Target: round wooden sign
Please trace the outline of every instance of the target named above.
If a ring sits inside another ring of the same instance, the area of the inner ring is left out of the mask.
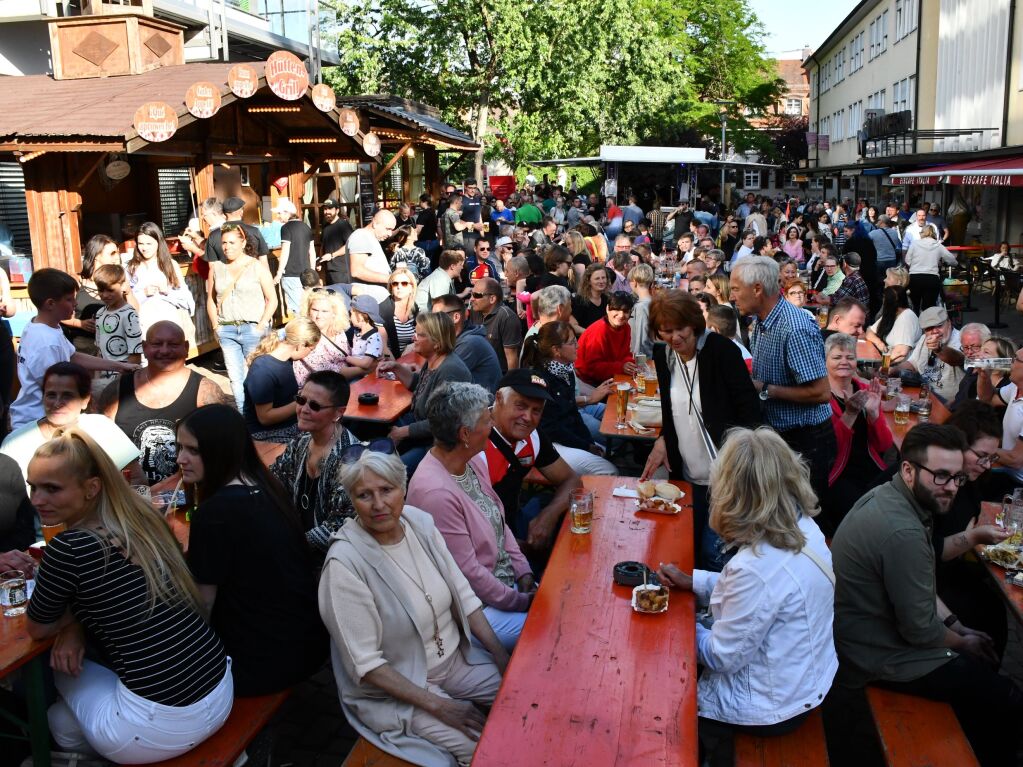
[[[216,114],[221,106],[221,97],[218,86],[211,82],[204,81],[191,84],[185,96],[185,103],[188,110],[192,115],[198,118],[209,118]]]
[[[170,139],[178,129],[178,120],[175,109],[165,102],[156,101],[143,104],[136,112],[134,116],[133,124],[140,137],[150,142],[160,142]]]
[[[370,132],[365,135],[363,139],[363,149],[368,156],[375,157],[381,153],[381,145],[379,137],[374,133]]]
[[[311,94],[312,100],[315,106],[322,111],[327,112],[333,110],[336,104],[336,96],[332,87],[325,84],[318,84],[313,86]]]
[[[264,75],[271,90],[279,97],[285,100],[292,101],[297,100],[303,97],[309,85],[309,77],[304,63],[295,55],[286,51],[275,51],[267,60],[264,70]]]
[[[356,110],[349,108],[345,108],[340,111],[339,122],[340,127],[343,133],[351,137],[356,135],[359,129],[359,116]]]
[[[237,64],[230,69],[228,76],[228,84],[233,94],[240,98],[248,98],[252,96],[258,88],[258,84],[259,76],[255,68],[248,64]]]

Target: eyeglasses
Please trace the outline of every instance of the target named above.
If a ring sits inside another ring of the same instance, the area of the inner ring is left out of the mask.
[[[827,269],[836,269],[838,268],[837,264],[825,264],[824,268]]]
[[[317,413],[323,410],[341,407],[338,405],[324,405],[310,399],[300,394],[296,394],[294,398],[295,403],[299,406],[308,406],[313,412]]]
[[[937,471],[932,470],[922,464],[910,461],[910,463],[920,469],[927,471],[932,477],[935,485],[940,486],[945,486],[949,481],[953,481],[957,487],[961,487],[968,479],[967,475],[963,473],[952,474],[946,471],[941,470]]]
[[[357,443],[350,446],[341,451],[339,457],[342,464],[349,464],[358,461],[361,456],[367,452],[372,452],[392,455],[396,453],[396,448],[394,442],[388,438],[384,438],[371,441],[367,444]]]
[[[471,297],[475,299],[482,299],[487,297],[495,295],[495,294],[484,293],[472,292]]]
[[[395,281],[390,283],[390,287],[399,286],[406,287],[412,284],[408,281]]]
[[[960,349],[964,352],[971,351],[980,351],[982,348],[982,344],[978,344],[974,345],[963,344]]]
[[[973,453],[977,461],[977,463],[983,466],[991,466],[995,461],[997,456],[993,454],[987,454],[981,453],[971,448],[967,448],[968,452]]]

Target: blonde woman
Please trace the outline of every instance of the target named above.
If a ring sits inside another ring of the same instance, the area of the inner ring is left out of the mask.
[[[671,564],[661,566],[660,577],[672,587],[693,591],[699,603],[709,604],[713,619],[712,629],[696,624],[698,661],[705,669],[698,682],[698,704],[701,730],[752,728],[759,735],[778,735],[794,731],[827,694],[838,667],[832,632],[834,593],[834,575],[827,543],[812,517],[818,513],[818,501],[810,485],[808,468],[771,428],[730,430],[711,468],[710,526],[720,535],[726,548],[737,550],[720,574],[696,569],[690,577]]]
[[[349,354],[350,348],[346,334],[350,326],[349,315],[342,296],[331,288],[311,288],[303,294],[299,316],[310,319],[320,331],[320,339],[313,351],[303,359],[293,362],[293,369],[298,387],[302,387],[311,372],[321,370],[340,371],[344,364],[345,357]]]
[[[243,413],[253,438],[268,441],[286,443],[297,435],[296,405],[295,398],[299,388],[294,372],[294,363],[307,357],[319,343],[321,334],[315,323],[307,318],[296,318],[285,325],[283,341],[276,332],[266,335],[248,359],[248,372],[244,384],[245,405]]]
[[[607,270],[599,263],[595,262],[586,267],[572,302],[572,319],[571,323],[575,332],[580,335],[586,328],[605,317],[609,296],[609,283]]]
[[[415,299],[418,286],[416,275],[408,268],[398,267],[391,274],[388,280],[389,297],[379,304],[379,312],[386,334],[388,351],[393,358],[399,358],[414,340],[416,319],[418,312]]]
[[[585,239],[581,233],[575,230],[571,230],[565,233],[565,246],[572,255],[573,261],[572,269],[574,273],[573,285],[580,285],[586,268],[592,261]]]
[[[902,266],[887,268],[884,281],[884,287],[900,286],[904,288],[908,288],[909,282],[909,272]]]
[[[66,429],[38,449],[27,470],[31,496],[43,524],[67,526],[47,545],[36,579],[36,587],[28,610],[27,631],[35,639],[56,637],[50,660],[60,700],[48,710],[50,732],[63,750],[99,756],[120,764],[149,764],[183,754],[216,732],[227,718],[233,702],[233,683],[224,647],[200,613],[201,599],[177,542],[162,518],[137,494],[130,489],[103,450],[80,429]],[[84,659],[86,643],[100,652]],[[108,659],[108,666],[92,660],[92,656]]]

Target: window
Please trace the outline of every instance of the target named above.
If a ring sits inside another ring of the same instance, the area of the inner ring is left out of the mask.
[[[813,72],[810,78],[811,86],[811,99],[817,99],[819,94],[819,85],[821,74],[821,68],[819,65]]]
[[[863,125],[863,102],[859,101],[849,106],[849,119],[847,135],[851,138],[856,138]]]
[[[895,40],[897,42],[904,38],[917,29],[918,14],[918,9],[917,0],[895,0]]]
[[[868,59],[871,60],[877,55],[877,38],[878,26],[876,21],[872,21],[869,25],[869,44]]]
[[[786,98],[785,103],[785,108],[784,113],[787,115],[792,115],[799,116],[802,112],[802,99],[798,98]]]
[[[9,229],[13,235],[13,245],[14,253],[20,255],[31,255],[31,246],[23,170],[19,162],[0,162],[0,219]]]
[[[893,84],[893,97],[892,112],[912,111],[914,98],[915,84],[915,77],[911,76]]]
[[[862,68],[863,64],[864,40],[864,32],[861,32],[854,37],[850,44],[850,73],[857,71]]]
[[[761,170],[748,170],[744,170],[744,189],[761,189]]]
[[[820,176],[815,176],[810,179],[809,186],[812,189],[823,189],[823,178]]]
[[[164,168],[157,171],[161,218],[161,226],[164,232],[177,233],[186,228],[192,211],[192,200],[190,189],[189,172],[187,168]]]
[[[888,16],[889,12],[886,8],[880,17],[879,30],[879,46],[878,55],[885,52],[887,49],[888,33]]]
[[[867,109],[879,109],[883,110],[885,107],[886,89],[881,90],[869,95],[867,101]]]
[[[842,82],[844,79],[845,55],[845,49],[844,47],[835,55],[836,66],[835,83]]]

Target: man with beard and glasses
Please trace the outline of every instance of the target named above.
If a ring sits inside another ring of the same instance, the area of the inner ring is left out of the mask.
[[[1023,714],[1023,693],[1009,678],[997,674],[998,657],[989,635],[964,626],[936,595],[934,549],[931,538],[936,516],[949,513],[958,489],[969,479],[964,470],[964,453],[969,447],[962,432],[953,427],[926,423],[915,426],[905,437],[898,473],[891,481],[866,493],[856,504],[837,529],[831,548],[836,582],[834,632],[840,662],[839,685],[858,688],[868,683],[951,704],[982,766],[1014,764],[1019,737],[1011,735]]]

